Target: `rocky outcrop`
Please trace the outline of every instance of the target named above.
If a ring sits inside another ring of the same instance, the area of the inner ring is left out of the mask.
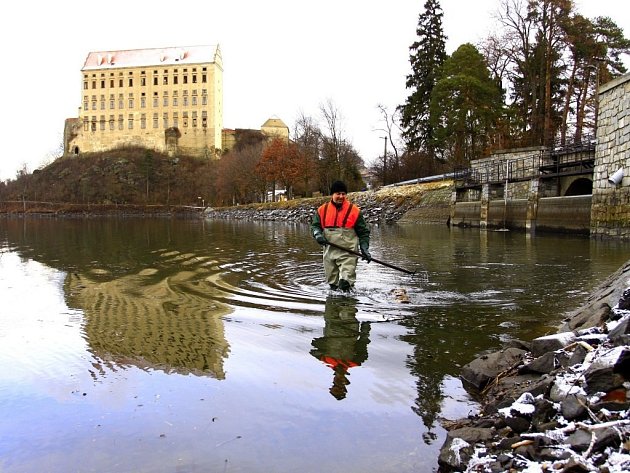
[[[630,470],[630,348],[628,344],[630,331],[630,262],[628,262],[594,291],[585,304],[566,318],[557,334],[537,338],[530,343],[513,342],[511,347],[477,358],[463,368],[461,376],[464,386],[480,401],[481,409],[479,414],[455,421],[443,422],[449,431],[438,460],[441,472],[461,471],[490,472],[517,471],[552,471],[574,472]]]

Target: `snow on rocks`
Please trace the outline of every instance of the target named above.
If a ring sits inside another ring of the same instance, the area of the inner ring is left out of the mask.
[[[580,322],[566,320],[562,332],[533,340],[526,351],[526,342],[517,342],[518,349],[513,347],[479,357],[462,369],[462,380],[467,389],[479,398],[481,405],[480,414],[448,423],[449,431],[438,460],[440,472],[462,471],[471,472],[620,472],[630,471],[630,347],[627,343],[630,323],[630,288],[620,288],[619,280],[628,285],[629,262],[599,289],[600,297],[592,299],[574,315]],[[620,298],[616,304],[609,305],[613,294]]]

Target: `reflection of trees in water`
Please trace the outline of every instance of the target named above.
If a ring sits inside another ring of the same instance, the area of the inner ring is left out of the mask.
[[[333,369],[333,381],[329,391],[333,397],[339,400],[345,399],[347,393],[347,387],[350,383],[348,378],[350,369],[360,365],[367,360],[368,356],[367,346],[369,342],[370,322],[359,322],[356,317],[357,311],[355,299],[328,297],[326,301],[324,314],[325,324],[322,337],[317,338],[312,341],[313,348],[310,353],[316,358]]]
[[[429,308],[412,318],[406,318],[400,322],[409,332],[400,338],[413,346],[413,355],[409,357],[407,364],[412,374],[416,377],[417,397],[413,409],[422,419],[428,431],[423,437],[426,443],[431,443],[436,437],[432,431],[439,416],[444,398],[442,386],[445,376],[449,375],[457,377],[462,369],[456,360],[472,360],[482,347],[488,344],[488,333],[477,323],[464,322],[470,314],[460,313],[448,308],[444,309]],[[478,315],[483,318],[482,310]],[[444,310],[449,310],[449,314],[445,314]]]

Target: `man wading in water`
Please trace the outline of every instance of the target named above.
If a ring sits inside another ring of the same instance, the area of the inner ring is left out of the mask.
[[[331,187],[332,200],[320,206],[312,219],[311,228],[313,236],[318,243],[323,246],[323,263],[327,282],[333,290],[340,289],[346,293],[353,287],[356,280],[356,269],[358,257],[349,252],[329,245],[330,243],[355,252],[360,249],[362,257],[369,263],[372,259],[369,250],[369,241],[370,231],[359,208],[346,199],[347,189],[345,183],[336,180]]]

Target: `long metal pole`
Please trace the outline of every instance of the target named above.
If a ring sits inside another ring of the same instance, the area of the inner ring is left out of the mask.
[[[402,268],[396,266],[379,260],[375,258],[371,258],[371,261],[373,261],[384,266],[406,273],[406,274],[415,275],[417,271],[412,271]],[[345,248],[339,245],[329,242],[327,244],[333,247],[347,252],[357,256],[362,257],[362,254],[359,252]]]

